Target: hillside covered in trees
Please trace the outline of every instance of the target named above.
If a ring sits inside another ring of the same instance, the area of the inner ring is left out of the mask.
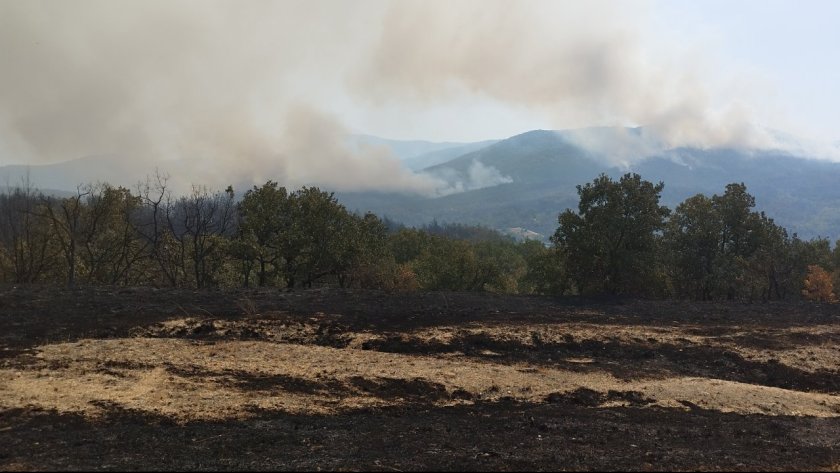
[[[840,237],[840,188],[836,184],[840,178],[840,163],[817,159],[805,152],[788,152],[781,150],[746,150],[719,148],[704,149],[688,147],[652,152],[643,137],[644,128],[594,127],[575,130],[532,130],[494,143],[444,162],[429,159],[423,172],[444,179],[452,185],[473,183],[472,189],[433,198],[381,192],[340,192],[338,197],[348,208],[370,210],[379,215],[387,215],[410,225],[421,225],[432,220],[479,224],[500,229],[520,227],[539,233],[547,240],[557,227],[557,210],[577,206],[575,186],[603,173],[616,180],[628,172],[639,174],[652,182],[666,182],[661,201],[673,209],[683,201],[699,193],[710,195],[721,192],[729,182],[743,182],[756,198],[757,210],[764,211],[785,228],[805,238],[826,237],[833,241]],[[497,185],[477,186],[469,172],[476,163],[498,172]]]
[[[519,242],[484,227],[435,223],[419,228],[408,228],[370,213],[361,216],[348,211],[332,194],[313,187],[290,190],[270,181],[237,196],[231,187],[219,192],[196,186],[190,195],[175,197],[167,187],[166,176],[150,177],[134,191],[105,184],[81,186],[73,196],[62,198],[46,196],[26,185],[0,193],[0,281],[16,284],[112,285],[198,288],[271,286],[288,288],[326,285],[403,291],[424,290],[482,291],[513,294],[605,295],[706,300],[767,300],[805,298],[832,302],[840,268],[840,251],[826,239],[803,240],[775,223],[771,217],[755,210],[756,202],[744,184],[731,183],[714,195],[697,194],[670,209],[659,202],[666,184],[649,182],[631,172],[616,180],[604,174],[578,187],[578,209],[558,209],[558,225],[549,247],[538,241]]]

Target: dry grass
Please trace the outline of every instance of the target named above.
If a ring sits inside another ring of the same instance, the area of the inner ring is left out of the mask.
[[[727,469],[766,470],[790,468],[837,471],[840,439],[840,320],[835,306],[812,304],[707,304],[660,302],[598,303],[476,294],[407,293],[398,296],[366,291],[207,291],[81,288],[73,291],[34,287],[0,291],[0,439],[0,470],[62,469],[241,469],[297,470],[332,469],[473,470],[640,469],[665,470]]]
[[[518,363],[496,363],[455,354],[439,355],[400,354],[358,349],[251,341],[224,341],[212,343],[166,338],[126,338],[107,340],[88,340],[39,346],[35,359],[21,367],[0,370],[0,404],[6,409],[33,406],[65,412],[80,412],[94,416],[105,407],[118,406],[169,416],[178,420],[242,418],[262,408],[295,413],[332,413],[344,410],[395,405],[411,401],[396,394],[387,396],[357,387],[359,379],[374,382],[400,380],[438,389],[440,396],[431,402],[442,405],[507,398],[530,402],[543,402],[551,394],[584,388],[603,393],[636,391],[655,406],[685,408],[688,404],[729,413],[831,417],[840,416],[840,396],[699,377],[675,376],[658,379],[620,379],[606,371],[579,371]],[[590,327],[563,328],[564,333],[583,338]],[[524,339],[536,327],[506,335]],[[592,359],[576,359],[569,362],[591,366]],[[445,334],[434,333],[435,339],[446,340]],[[552,340],[552,333],[545,333],[541,339]],[[184,321],[172,321],[170,327]]]

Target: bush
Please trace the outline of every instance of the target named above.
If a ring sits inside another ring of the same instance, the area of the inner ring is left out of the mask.
[[[820,302],[837,302],[837,298],[833,291],[833,285],[831,275],[821,267],[817,265],[808,265],[808,273],[804,281],[804,288],[801,293],[806,300]]]

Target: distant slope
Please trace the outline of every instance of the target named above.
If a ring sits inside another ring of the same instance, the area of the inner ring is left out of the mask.
[[[433,198],[383,192],[337,193],[339,200],[352,210],[371,211],[411,225],[419,225],[433,221],[479,224],[502,230],[517,228],[538,232],[547,238],[557,228],[557,215],[566,208],[577,206],[576,185],[589,182],[602,172],[615,178],[631,170],[652,181],[664,181],[663,202],[673,208],[684,199],[698,193],[721,193],[728,182],[744,182],[757,201],[758,207],[783,226],[805,238],[819,236],[840,239],[840,164],[791,156],[780,152],[748,152],[726,149],[703,150],[686,148],[673,150],[641,160],[636,159],[643,150],[633,140],[642,132],[636,128],[593,128],[580,130],[560,131],[535,130],[496,142],[462,143],[403,142],[367,137],[370,142],[390,143],[400,149],[407,163],[419,167],[421,161],[431,162],[458,154],[448,161],[426,167],[424,171],[449,181],[465,181],[475,162],[505,177],[506,183]],[[0,186],[16,186],[28,172],[30,182],[38,188],[72,192],[78,184],[99,180],[130,187],[154,170],[152,163],[136,162],[130,163],[112,156],[97,156],[49,165],[0,167]],[[629,157],[632,165],[612,165]],[[234,185],[238,189],[251,187]]]
[[[683,149],[675,150],[683,164],[676,163],[673,159],[665,157],[653,158],[642,162],[631,169],[652,180],[661,180],[667,185],[663,194],[664,201],[673,205],[698,192],[709,194],[722,192],[725,185],[732,182],[745,182],[750,193],[756,197],[757,208],[765,212],[789,230],[807,238],[822,236],[835,240],[840,239],[840,163],[796,157],[777,152],[765,152],[747,153],[730,150],[710,150]]]
[[[512,178],[514,182],[532,184],[543,182],[561,183],[566,182],[579,182],[581,178],[588,178],[604,168],[590,154],[568,142],[563,136],[554,131],[538,130],[518,135],[473,152],[465,154],[448,162],[427,168],[425,171],[434,175],[449,175],[448,170],[455,170],[459,177],[465,177],[470,166],[475,160],[497,169],[502,174]]]
[[[409,158],[403,160],[403,163],[410,169],[416,171],[420,170],[450,161],[455,158],[487,147],[498,142],[500,140],[488,140],[479,142],[466,144],[442,149],[425,153]]]
[[[139,181],[154,173],[157,166],[161,167],[162,171],[172,173],[174,168],[178,169],[177,163],[132,161],[123,157],[111,155],[85,157],[58,163],[35,165],[10,165],[0,166],[0,186],[16,186],[28,175],[29,181],[36,187],[70,192],[75,191],[76,185],[99,181],[119,185],[132,187]],[[391,140],[368,135],[352,135],[350,139],[350,146],[370,145],[388,147],[398,159],[409,161],[414,164],[405,163],[410,169],[417,169],[449,160],[465,153],[493,143],[489,141],[474,143],[450,142],[436,142],[416,140]],[[235,188],[250,188],[251,184],[233,183],[240,185]],[[278,176],[265,176],[267,181]]]
[[[371,135],[358,134],[350,136],[350,141],[351,145],[364,145],[383,146],[389,148],[395,156],[401,160],[406,160],[420,156],[425,154],[452,148],[459,148],[472,143],[454,142],[435,142],[420,140],[395,140],[383,138]],[[464,153],[462,152],[449,157],[449,159]]]
[[[557,228],[557,215],[567,207],[577,208],[576,185],[589,182],[602,172],[616,178],[626,172],[637,172],[650,181],[665,181],[663,202],[673,208],[686,198],[697,193],[722,193],[727,182],[744,182],[757,201],[758,207],[783,226],[805,238],[821,236],[835,240],[840,238],[840,164],[796,157],[777,152],[747,152],[725,149],[710,150],[680,149],[642,160],[628,167],[608,164],[608,156],[583,149],[576,144],[579,133],[538,130],[518,135],[427,169],[429,173],[450,179],[465,177],[471,164],[476,161],[496,169],[503,175],[511,177],[514,182],[437,198],[425,198],[372,193],[341,194],[342,201],[351,209],[369,210],[414,226],[432,220],[480,224],[499,229],[519,227],[549,236]],[[615,130],[600,128],[585,131],[587,139],[623,139],[638,133],[638,129]],[[598,149],[619,149],[602,141]]]
[[[145,169],[144,163],[132,163],[121,160],[114,156],[92,156],[59,163],[42,165],[14,165],[0,166],[0,186],[19,186],[23,179],[28,179],[32,185],[41,189],[52,189],[62,191],[74,191],[78,185],[99,181],[111,183],[115,185],[132,186],[147,174],[155,169]]]
[[[77,195],[76,192],[72,192],[64,190],[59,190],[47,188],[37,188],[36,191],[46,196],[61,198],[72,197]],[[10,186],[0,185],[0,194],[10,193],[23,187],[19,182],[19,184]]]

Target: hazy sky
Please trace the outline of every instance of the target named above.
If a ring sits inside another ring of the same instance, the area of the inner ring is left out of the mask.
[[[62,1],[0,0],[0,163],[46,163],[99,154],[115,154],[133,160],[203,163],[201,180],[230,179],[231,175],[260,182],[267,172],[291,183],[323,182],[337,187],[378,188],[386,186],[427,191],[441,184],[403,170],[381,149],[347,151],[342,144],[347,133],[366,133],[390,138],[461,142],[505,137],[535,128],[573,128],[600,125],[645,125],[661,146],[774,146],[765,126],[826,141],[840,140],[840,63],[839,1],[570,1],[448,0],[354,1],[68,0]]]
[[[698,69],[690,72],[709,84],[710,93],[718,93],[719,106],[725,106],[730,100],[741,98],[748,100],[757,123],[799,135],[831,141],[840,140],[840,19],[840,2],[832,0],[663,0],[631,3],[623,0],[614,5],[616,14],[623,15],[639,35],[640,46],[651,55],[651,61],[675,62],[687,66],[696,58]],[[392,107],[355,109],[359,122],[359,130],[400,138],[418,138],[442,140],[476,140],[506,136],[529,129],[585,126],[606,124],[597,120],[558,122],[549,113],[498,102],[489,97],[480,97],[474,101],[466,99],[417,110],[411,121],[401,117],[404,104],[396,104]],[[608,31],[615,23],[606,20],[606,25],[591,24],[586,27]],[[639,124],[631,117],[621,117],[628,124]],[[528,87],[527,78],[523,78],[522,87]],[[726,90],[734,84],[737,90]]]

